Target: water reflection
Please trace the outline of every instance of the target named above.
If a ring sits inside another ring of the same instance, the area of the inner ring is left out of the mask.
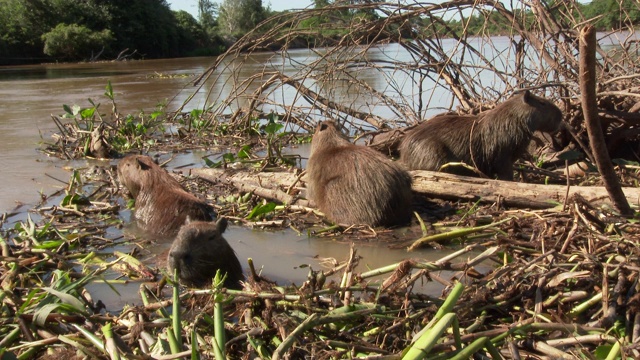
[[[329,269],[331,263],[347,261],[351,245],[334,238],[321,238],[299,235],[291,230],[278,231],[260,230],[252,230],[232,224],[225,233],[225,237],[236,252],[247,274],[247,259],[252,258],[257,271],[267,278],[276,281],[280,285],[301,285],[307,278],[310,268],[314,270]],[[402,249],[393,249],[384,244],[374,242],[357,244],[356,249],[361,259],[356,270],[357,274],[408,259],[415,259],[421,261],[436,261],[453,252],[453,249],[423,249],[409,253]],[[140,300],[138,292],[139,282],[115,284],[114,287],[120,294],[115,293],[100,281],[87,287],[95,301],[99,299],[106,303],[108,311],[117,311],[127,304],[139,304]],[[142,260],[149,266],[164,269],[165,259],[171,243],[169,239],[154,239],[152,243],[142,243]],[[428,294],[439,294],[443,288],[443,284],[421,280],[417,282],[413,291]],[[146,236],[134,226],[129,226],[125,231],[130,238],[136,235],[142,239]],[[372,285],[378,284],[391,275],[387,274],[369,280]],[[339,272],[328,279],[339,283],[342,273]],[[453,262],[463,261],[479,254],[474,252]],[[107,273],[104,278],[115,279],[119,274]],[[442,272],[441,277],[448,279],[454,273]],[[489,265],[482,265],[478,269],[484,272]],[[127,248],[118,248],[119,251],[128,252]]]

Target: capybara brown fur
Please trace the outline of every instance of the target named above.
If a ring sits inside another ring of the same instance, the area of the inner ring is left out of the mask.
[[[158,234],[175,234],[184,223],[188,216],[193,220],[211,221],[215,216],[213,208],[184,189],[181,184],[166,171],[156,164],[149,156],[139,155],[129,155],[118,163],[117,170],[119,181],[128,189],[135,201],[135,217],[145,230]]]
[[[310,157],[307,164],[308,181],[310,198],[314,200],[321,211],[332,221],[341,224],[364,224],[372,226],[388,226],[405,224],[410,221],[412,196],[411,187],[412,180],[409,174],[399,165],[378,152],[365,146],[359,146],[351,143],[332,120],[319,123],[316,128],[312,141]]]
[[[227,218],[219,218],[217,222],[209,222],[199,221],[189,222],[181,227],[168,253],[167,265],[172,275],[177,268],[180,280],[186,284],[197,287],[211,286],[213,277],[218,269],[227,276],[223,285],[228,288],[241,288],[240,283],[244,278],[241,265],[233,249],[222,235],[227,227]]]
[[[437,116],[419,125],[407,134],[400,145],[400,160],[411,170],[428,170],[437,171],[445,164],[452,162],[463,162],[470,166],[474,167],[487,176],[505,180],[513,180],[513,163],[525,153],[534,132],[538,131],[551,133],[559,130],[562,124],[562,113],[558,107],[548,100],[525,91],[512,97],[489,111],[484,112],[476,116],[443,115]],[[463,175],[468,175],[470,171],[460,170],[446,170]]]

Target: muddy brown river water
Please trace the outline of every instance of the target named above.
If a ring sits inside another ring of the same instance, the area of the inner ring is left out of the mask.
[[[166,102],[169,110],[178,108],[194,90],[190,82],[212,64],[212,58],[175,59],[92,64],[56,64],[0,68],[0,161],[2,190],[0,194],[0,211],[13,214],[3,226],[9,227],[26,218],[27,210],[37,204],[41,194],[48,195],[64,187],[71,174],[69,169],[86,167],[91,164],[86,161],[68,162],[46,156],[36,151],[41,141],[50,141],[51,135],[56,129],[50,115],[63,115],[63,104],[87,107],[89,98],[101,103],[105,113],[111,106],[103,94],[107,82],[111,81],[120,113],[133,113],[140,110],[151,111],[159,102]],[[333,258],[342,261],[347,259],[349,245],[337,239],[316,238],[290,231],[259,231],[231,225],[225,235],[238,254],[246,270],[246,259],[251,257],[264,274],[282,284],[301,283],[308,277],[308,265],[320,270],[322,259]],[[393,250],[382,244],[373,243],[358,245],[358,254],[363,257],[359,270],[387,265],[411,257],[426,260],[437,260],[453,250],[433,250],[427,249],[409,254],[404,249]],[[118,294],[99,282],[89,287],[94,299],[101,299],[109,310],[117,310],[126,304],[140,303],[138,292],[139,283],[117,284]],[[143,260],[153,266],[169,247],[168,241],[160,241],[143,251]],[[203,167],[202,154],[187,153],[179,156],[170,164],[169,168],[187,164]],[[245,69],[247,77],[263,68],[272,55],[257,55],[252,59],[254,68]],[[443,289],[440,284],[424,285],[423,291],[438,293]],[[202,106],[205,94],[198,94],[190,104],[194,107]],[[301,60],[313,55],[305,49],[296,54]],[[305,156],[309,149],[302,146],[292,150]],[[226,92],[224,84],[214,84],[215,91]],[[125,220],[129,220],[130,214],[126,209],[120,213]],[[173,76],[157,77],[156,72]],[[117,250],[126,251],[131,247],[124,246]]]

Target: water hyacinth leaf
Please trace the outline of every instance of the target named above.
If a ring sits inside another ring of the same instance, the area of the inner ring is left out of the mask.
[[[199,109],[194,109],[190,112],[190,116],[192,120],[199,119],[201,116],[203,112],[203,110]]]
[[[80,113],[81,117],[84,119],[90,119],[94,116],[96,109],[95,107],[91,107],[93,108],[89,108],[83,109]]]
[[[203,158],[206,166],[210,168],[218,168],[222,165],[222,161],[219,161],[215,162],[206,157]]]
[[[82,108],[78,105],[73,105],[71,109],[74,116],[78,115],[82,110]]]
[[[89,199],[82,195],[80,195],[76,193],[77,194],[70,194],[64,197],[62,201],[61,202],[61,206],[66,207],[70,206],[71,205],[90,205],[91,203]]]
[[[265,133],[272,135],[275,134],[281,130],[284,126],[283,124],[272,122],[268,122],[270,123],[266,125],[264,129]]]
[[[270,203],[256,205],[251,212],[246,218],[250,220],[256,218],[273,211],[276,207],[276,204],[272,202],[268,202]]]
[[[74,115],[73,111],[72,110],[68,105],[64,104],[63,105],[63,110],[67,113],[63,116],[66,117],[73,117]]]
[[[240,159],[246,159],[250,158],[250,152],[251,146],[249,145],[245,145],[238,151],[237,156]]]

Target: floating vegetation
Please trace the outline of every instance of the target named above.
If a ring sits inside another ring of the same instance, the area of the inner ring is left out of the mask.
[[[195,77],[196,75],[192,73],[162,73],[155,71],[154,73],[145,75],[147,78],[168,79],[184,78]]]

